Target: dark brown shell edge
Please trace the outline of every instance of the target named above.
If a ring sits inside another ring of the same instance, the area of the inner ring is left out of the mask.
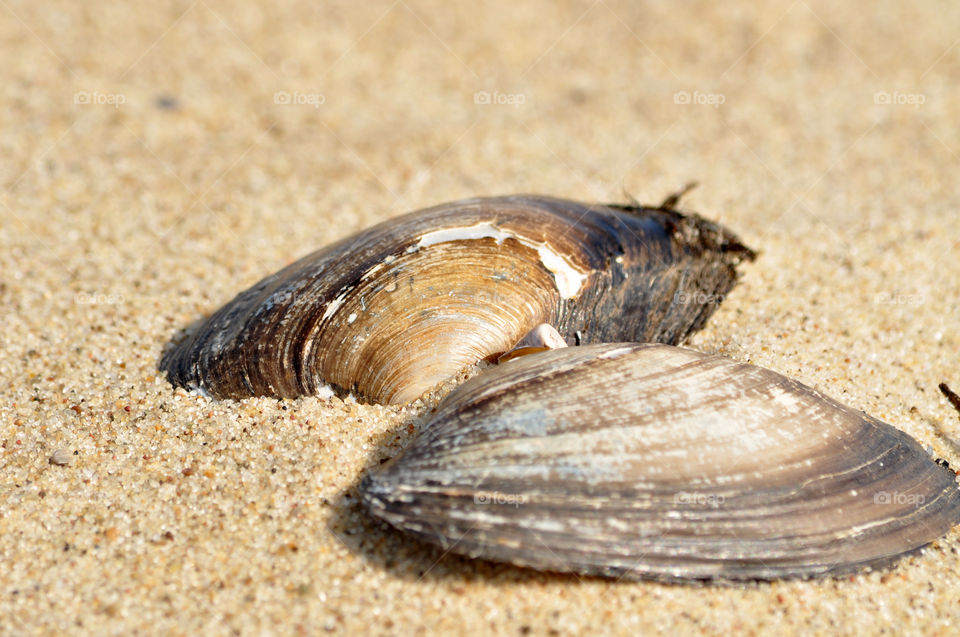
[[[737,280],[736,265],[755,256],[736,236],[721,226],[692,214],[682,214],[669,209],[623,206],[587,205],[555,198],[521,195],[457,201],[392,219],[312,253],[244,291],[212,315],[184,340],[171,346],[163,356],[159,365],[174,386],[198,389],[216,398],[238,398],[261,395],[289,397],[315,394],[323,380],[315,370],[317,357],[331,346],[323,341],[324,311],[337,295],[352,288],[375,266],[410,249],[422,235],[451,223],[488,219],[519,224],[567,246],[591,273],[583,292],[573,299],[559,301],[552,315],[538,320],[553,323],[570,344],[621,341],[678,343],[702,326]],[[342,383],[336,389],[346,392],[359,389]]]

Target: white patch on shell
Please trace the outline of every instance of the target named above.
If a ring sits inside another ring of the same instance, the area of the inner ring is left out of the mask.
[[[596,357],[599,359],[613,359],[617,358],[634,350],[633,346],[627,346],[625,347],[617,348],[600,354]]]
[[[543,266],[553,274],[556,286],[562,298],[567,299],[575,297],[581,289],[588,274],[576,268],[570,261],[547,244],[530,239],[496,227],[489,223],[481,222],[471,226],[464,226],[432,231],[421,236],[416,246],[410,246],[416,250],[441,243],[489,238],[493,238],[498,244],[507,238],[511,238],[530,248],[536,250]]]
[[[770,392],[772,401],[781,406],[790,414],[795,414],[801,411],[803,406],[801,401],[795,393],[786,391],[780,387],[771,387]]]
[[[385,264],[390,263],[385,259],[381,262],[369,269],[362,275],[361,280],[365,280],[372,275],[382,268]]]
[[[330,302],[327,306],[323,315],[322,320],[326,320],[336,312],[338,308],[342,305],[343,301],[343,297],[339,297],[334,300]]]
[[[447,228],[426,233],[420,237],[417,248],[422,248],[441,243],[464,240],[476,240],[486,238],[494,238],[498,244],[508,238],[517,238],[514,234],[500,230],[489,223],[480,222],[472,226],[466,226]]]
[[[340,307],[343,303],[346,297],[355,286],[350,285],[340,290],[338,296],[326,306],[322,319],[324,321],[331,317]]]
[[[348,324],[352,324],[357,318],[357,314],[356,313],[352,313],[347,317],[347,322]]]
[[[579,292],[587,275],[579,271],[563,257],[557,253],[552,251],[549,246],[542,244],[536,248],[542,264],[554,275],[555,282],[562,298],[566,299],[575,297]]]

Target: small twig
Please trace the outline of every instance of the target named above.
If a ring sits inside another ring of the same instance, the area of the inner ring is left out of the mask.
[[[663,200],[659,207],[661,210],[674,210],[679,203],[681,198],[698,185],[697,181],[692,181],[688,183],[680,190],[671,194]]]
[[[626,188],[625,184],[622,181],[621,186],[621,191],[624,198],[630,200],[630,206],[638,208],[644,207],[640,203]]]
[[[940,391],[945,395],[953,406],[958,412],[960,415],[960,395],[954,392],[944,383],[940,383],[939,386]]]

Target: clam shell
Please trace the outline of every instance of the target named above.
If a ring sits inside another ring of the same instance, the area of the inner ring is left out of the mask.
[[[536,195],[462,200],[387,221],[305,257],[244,291],[202,324],[188,339],[173,347],[160,363],[174,385],[199,389],[219,399],[257,395],[292,397],[315,394],[325,383],[354,392],[374,402],[399,403],[409,401],[477,361],[504,352],[540,323],[552,323],[570,343],[579,331],[584,343],[627,340],[676,343],[703,324],[736,279],[735,265],[753,254],[724,228],[700,218],[668,209],[591,205]]]
[[[552,349],[563,348],[569,346],[557,330],[548,324],[540,324],[523,337],[512,349],[497,358],[497,362],[502,363],[518,357]]]
[[[371,513],[402,530],[458,553],[546,570],[610,576],[675,580],[743,580],[845,573],[864,566],[883,565],[938,538],[960,521],[960,494],[953,471],[934,462],[909,435],[770,370],[680,348],[653,344],[607,344],[554,350],[526,356],[476,376],[449,394],[422,432],[401,455],[361,482],[362,498]]]

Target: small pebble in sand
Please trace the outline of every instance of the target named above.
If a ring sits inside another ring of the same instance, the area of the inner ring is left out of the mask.
[[[49,459],[51,464],[62,466],[68,466],[74,463],[74,455],[68,450],[64,448],[56,448]]]

